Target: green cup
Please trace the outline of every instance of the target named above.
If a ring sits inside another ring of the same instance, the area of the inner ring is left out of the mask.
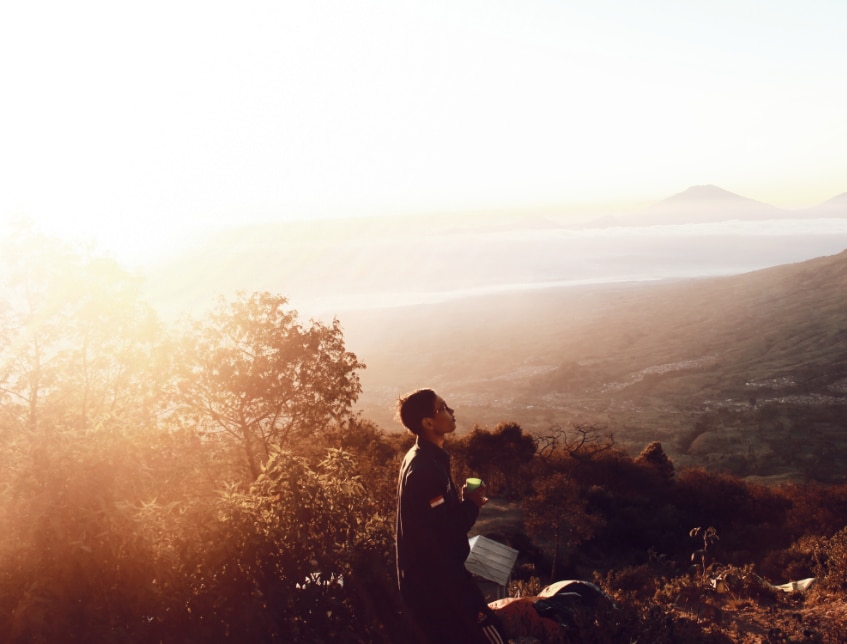
[[[482,480],[479,478],[466,478],[466,491],[470,491],[474,490],[479,487],[483,484]]]

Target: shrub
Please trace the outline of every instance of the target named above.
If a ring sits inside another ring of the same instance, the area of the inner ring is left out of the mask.
[[[374,620],[361,620],[355,611],[356,599],[352,593],[366,582],[369,560],[376,558],[383,562],[391,558],[391,524],[386,518],[371,512],[369,497],[349,455],[339,450],[330,450],[318,468],[312,470],[304,460],[285,451],[274,451],[254,484],[245,493],[230,485],[209,508],[205,521],[185,525],[191,532],[180,534],[181,576],[187,583],[181,590],[188,612],[173,620],[171,632],[193,633],[205,641],[233,640],[254,642],[289,641],[360,641],[380,627]],[[361,584],[353,575],[362,574]]]
[[[815,576],[819,578],[819,583],[822,589],[841,593],[847,590],[847,526],[828,539],[821,539],[815,551]]]
[[[143,437],[120,437],[110,432],[93,432],[82,435],[58,432],[18,442],[15,452],[16,461],[3,486],[2,504],[5,532],[0,540],[0,567],[4,570],[0,587],[0,640],[7,642],[51,641],[126,641],[133,637],[153,638],[158,623],[152,618],[161,612],[161,598],[154,566],[155,544],[149,540],[138,508],[153,482],[147,470]]]
[[[809,538],[804,538],[785,549],[779,549],[767,552],[761,559],[759,566],[762,575],[773,583],[783,583],[790,580],[802,579],[814,576],[815,572],[815,564],[813,552]]]

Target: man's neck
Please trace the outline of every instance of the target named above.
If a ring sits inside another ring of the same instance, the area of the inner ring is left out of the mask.
[[[445,442],[445,436],[424,430],[425,431],[420,434],[420,438],[429,442],[430,442],[443,449]]]

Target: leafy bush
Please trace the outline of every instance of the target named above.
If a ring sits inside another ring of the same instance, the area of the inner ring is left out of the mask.
[[[822,589],[842,593],[847,590],[847,526],[828,538],[820,539],[814,553],[816,563],[815,568],[815,576],[819,578],[819,583]]]
[[[283,450],[274,451],[254,484],[244,493],[233,486],[222,492],[198,531],[181,532],[180,556],[181,576],[186,584],[180,591],[188,611],[176,620],[171,630],[202,635],[203,641],[216,641],[230,637],[240,641],[361,641],[374,624],[359,621],[354,611],[351,580],[357,560],[360,568],[365,552],[384,561],[390,555],[392,526],[386,518],[369,512],[368,494],[348,455],[339,450],[331,450],[318,469],[312,470],[303,459]]]
[[[81,436],[62,432],[18,442],[13,470],[5,481],[2,498],[6,530],[0,543],[4,584],[0,588],[0,640],[11,642],[48,641],[129,641],[134,637],[151,636],[162,607],[154,563],[156,544],[149,539],[138,509],[152,481],[145,465],[146,444],[109,432],[94,432]]]
[[[814,551],[816,538],[803,537],[788,548],[768,551],[761,557],[759,568],[762,576],[774,583],[782,583],[788,580],[806,579],[815,575]]]

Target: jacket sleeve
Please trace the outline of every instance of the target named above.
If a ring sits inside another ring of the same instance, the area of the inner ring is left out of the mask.
[[[462,521],[464,537],[467,538],[467,534],[475,523],[479,515],[480,509],[476,504],[469,500],[464,500],[460,502],[459,509],[459,516]]]

